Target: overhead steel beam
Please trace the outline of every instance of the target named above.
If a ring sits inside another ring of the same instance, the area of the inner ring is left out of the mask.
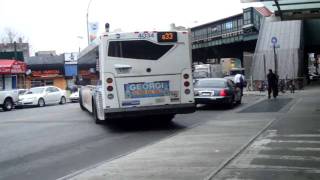
[[[283,15],[279,4],[278,1],[279,0],[274,0],[274,2],[277,8],[279,13],[280,19],[281,21],[283,19]]]

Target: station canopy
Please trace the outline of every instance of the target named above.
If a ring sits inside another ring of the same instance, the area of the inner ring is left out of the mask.
[[[242,3],[259,2],[263,3],[268,9],[272,11],[283,20],[294,20],[303,19],[320,18],[320,0],[241,0]]]

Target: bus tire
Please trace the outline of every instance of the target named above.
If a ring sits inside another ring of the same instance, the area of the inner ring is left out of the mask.
[[[97,114],[97,109],[94,101],[91,102],[93,102],[92,107],[93,105],[92,109],[92,113],[94,120],[96,124],[102,124],[105,122],[102,120],[100,120]]]
[[[166,115],[162,115],[161,117],[161,121],[166,122],[164,123],[168,123],[172,122],[175,116],[175,114],[168,114]]]
[[[80,89],[79,96],[79,103],[81,110],[85,111],[86,110],[84,106],[83,105],[81,93],[81,91]]]

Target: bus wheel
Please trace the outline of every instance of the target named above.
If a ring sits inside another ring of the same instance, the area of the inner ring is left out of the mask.
[[[172,121],[175,116],[175,114],[170,114],[166,115],[161,115],[160,121],[161,120],[163,122],[168,123],[172,122]]]
[[[95,104],[93,101],[93,103],[92,107],[93,105],[92,109],[93,113],[93,117],[95,121],[96,124],[100,124],[104,123],[104,121],[99,119],[98,115],[97,114],[97,109]]]
[[[81,93],[80,91],[79,96],[79,103],[81,110],[85,111],[86,110],[84,106],[83,105]]]

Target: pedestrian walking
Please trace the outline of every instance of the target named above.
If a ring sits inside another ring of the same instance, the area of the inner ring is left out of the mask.
[[[234,80],[235,83],[237,88],[239,88],[241,92],[241,96],[243,96],[243,89],[245,85],[245,77],[241,74],[239,73],[235,75]]]
[[[274,98],[276,98],[278,94],[278,77],[275,73],[274,74],[270,68],[269,71],[269,72],[267,76],[268,82],[268,97],[270,100],[271,96],[271,91],[272,93]]]

